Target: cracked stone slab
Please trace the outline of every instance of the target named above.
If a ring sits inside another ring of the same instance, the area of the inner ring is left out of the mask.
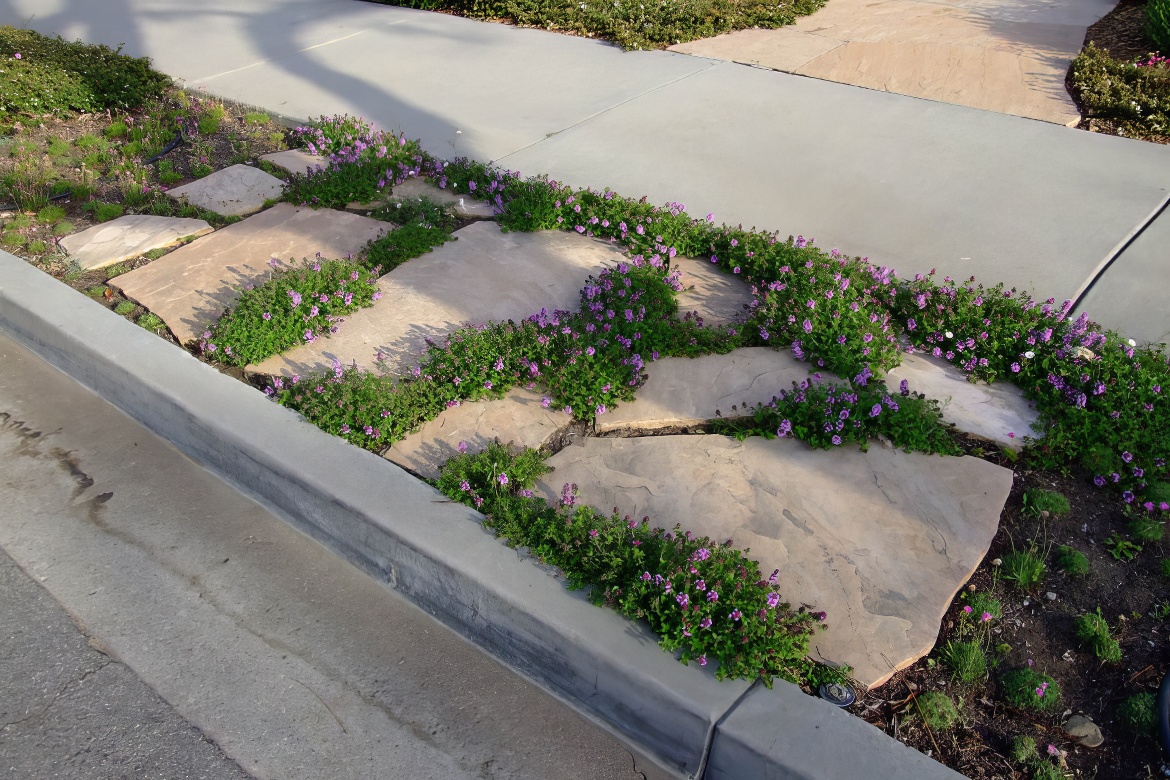
[[[262,283],[272,272],[269,260],[296,261],[319,254],[327,258],[345,257],[355,253],[386,230],[385,223],[365,217],[327,209],[316,210],[281,203],[270,209],[219,230],[127,274],[116,277],[113,283],[127,296],[162,318],[182,344],[192,341],[238,299],[239,291],[244,285]]]
[[[438,477],[440,468],[445,462],[459,453],[459,443],[465,443],[467,452],[473,453],[481,451],[498,438],[502,443],[538,449],[544,445],[560,430],[571,422],[571,417],[562,412],[543,408],[541,394],[515,387],[501,399],[466,403],[446,410],[415,433],[395,443],[383,456],[425,478],[434,479]]]
[[[621,404],[596,420],[597,431],[606,431],[625,428],[646,430],[667,427],[694,425],[720,416],[729,417],[747,413],[751,406],[769,402],[782,390],[791,389],[793,382],[801,381],[810,375],[810,364],[795,359],[789,351],[777,351],[764,346],[739,349],[724,355],[706,355],[698,358],[668,357],[646,365],[647,381],[638,390],[634,401]]]
[[[920,393],[939,402],[944,419],[962,431],[1018,451],[1022,449],[1024,436],[1038,438],[1041,434],[1033,431],[1032,426],[1039,416],[1020,388],[1008,382],[990,384],[969,382],[963,372],[941,359],[920,353],[903,355],[901,364],[887,373],[886,384],[894,390],[904,378],[911,391]]]
[[[620,250],[607,242],[567,232],[503,233],[495,222],[481,220],[455,232],[456,239],[392,270],[378,280],[383,297],[372,306],[351,314],[332,337],[300,346],[247,368],[252,372],[271,375],[305,375],[330,370],[333,360],[371,370],[378,370],[377,353],[384,356],[381,369],[401,375],[415,366],[429,339],[436,340],[465,325],[520,320],[543,309],[577,310],[580,290],[587,278],[622,260]]]
[[[83,269],[89,270],[101,268],[135,257],[155,249],[170,247],[186,238],[202,236],[214,229],[204,220],[146,215],[127,215],[62,238],[60,244]]]
[[[437,204],[450,206],[455,214],[466,217],[493,218],[496,214],[496,208],[488,203],[473,198],[468,195],[456,193],[446,189],[442,189],[424,179],[412,178],[393,186],[392,193],[393,197],[404,199],[415,199],[425,197]]]
[[[551,501],[560,495],[564,483],[578,484],[580,502],[608,511],[613,508],[667,527],[679,523],[684,529],[750,550],[765,576],[779,568],[782,597],[795,606],[806,604],[827,614],[826,629],[812,637],[809,655],[825,662],[851,665],[856,680],[873,688],[932,650],[947,607],[987,552],[1013,482],[1012,471],[976,458],[931,456],[875,446],[865,454],[856,449],[815,450],[796,440],[750,438],[741,443],[724,436],[698,435],[611,439],[590,437],[557,453],[547,463],[555,469],[538,483],[538,490]]]
[[[279,198],[285,185],[281,180],[253,166],[238,164],[220,170],[188,184],[166,191],[168,196],[225,216],[241,216],[259,211],[267,200]]]
[[[322,167],[325,163],[325,158],[311,154],[302,149],[293,149],[263,155],[260,159],[268,162],[275,166],[291,173],[305,174],[307,170]]]
[[[680,279],[684,289],[677,296],[680,317],[691,311],[703,318],[705,326],[744,321],[747,316],[747,308],[754,300],[750,285],[737,276],[723,271],[715,264],[693,258],[676,257],[671,262],[671,268],[681,269],[683,273]]]

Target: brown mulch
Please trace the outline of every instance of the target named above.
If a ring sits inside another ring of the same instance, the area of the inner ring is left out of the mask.
[[[1115,9],[1087,29],[1085,40],[1086,45],[1091,42],[1114,58],[1122,60],[1132,60],[1158,50],[1157,45],[1145,34],[1146,14],[1146,2],[1142,0],[1122,0]]]

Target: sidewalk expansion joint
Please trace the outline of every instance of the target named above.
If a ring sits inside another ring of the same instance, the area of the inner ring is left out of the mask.
[[[1086,280],[1071,298],[1070,312],[1076,309],[1098,281],[1112,265],[1140,236],[1153,223],[1170,207],[1170,193],[1167,193],[1149,215],[1142,221],[1113,248],[1091,273]]]
[[[703,780],[717,730],[751,693],[759,687],[761,683],[757,677],[742,693],[710,726],[705,741],[704,747],[693,780]]]

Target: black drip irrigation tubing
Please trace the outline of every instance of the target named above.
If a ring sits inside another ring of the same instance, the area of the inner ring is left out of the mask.
[[[1170,673],[1166,674],[1161,684],[1157,704],[1157,709],[1159,734],[1162,747],[1167,756],[1170,757]]]
[[[178,132],[173,140],[168,143],[159,153],[143,161],[142,165],[149,165],[159,160],[171,152],[181,144],[183,140],[182,133]],[[0,210],[6,211],[11,210],[16,210],[19,206],[15,203],[0,204]],[[49,201],[56,201],[70,197],[71,193],[67,192],[56,195],[50,196]]]

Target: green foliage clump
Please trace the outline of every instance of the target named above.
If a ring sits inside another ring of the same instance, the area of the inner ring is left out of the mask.
[[[117,304],[114,309],[115,313],[125,316],[130,314],[137,309],[137,305],[131,301],[125,300]]]
[[[1157,727],[1157,704],[1156,697],[1153,693],[1146,691],[1127,697],[1118,707],[1117,712],[1119,720],[1127,730],[1136,735],[1142,735],[1155,736]]]
[[[1170,2],[1166,0],[1150,0],[1146,6],[1147,20],[1146,31],[1164,55],[1170,56]]]
[[[3,235],[2,241],[5,246],[14,247],[21,247],[28,243],[28,239],[24,234],[13,231],[6,231]]]
[[[1126,539],[1119,534],[1115,532],[1105,540],[1104,545],[1111,555],[1117,560],[1122,560],[1131,561],[1143,550],[1142,546]]]
[[[137,323],[140,327],[152,332],[159,333],[166,328],[164,321],[156,315],[150,312],[145,312],[138,318]]]
[[[67,213],[63,207],[55,205],[50,205],[41,209],[37,214],[37,218],[41,223],[53,225],[61,221]]]
[[[270,117],[267,113],[259,112],[247,112],[242,120],[247,124],[252,125],[267,125],[270,121]]]
[[[987,677],[987,657],[982,647],[977,642],[967,641],[950,641],[940,650],[940,657],[950,672],[952,679],[965,684],[972,684],[980,682]]]
[[[1163,558],[1160,564],[1160,570],[1163,577],[1170,579],[1170,558]]]
[[[52,232],[54,236],[62,236],[67,235],[73,231],[73,223],[66,220],[63,220],[55,224]]]
[[[1088,559],[1083,553],[1067,545],[1061,545],[1055,552],[1056,565],[1065,572],[1077,576],[1083,576],[1088,574],[1090,570]]]
[[[148,99],[161,94],[170,83],[169,77],[152,69],[148,59],[124,56],[118,50],[43,36],[31,30],[0,27],[0,118],[0,125],[9,124],[21,113],[40,114],[70,111],[94,112],[138,107]]]
[[[1121,659],[1121,651],[1119,643],[1112,635],[1107,623],[1103,617],[1100,607],[1093,613],[1086,613],[1079,616],[1075,619],[1075,631],[1078,638],[1090,647],[1096,657],[1107,663],[1119,663]]]
[[[574,486],[565,485],[559,506],[551,506],[531,491],[536,478],[547,470],[538,454],[530,449],[516,455],[496,441],[481,452],[455,455],[443,468],[437,486],[448,497],[479,509],[487,516],[486,524],[512,545],[527,547],[539,558],[562,569],[571,588],[589,588],[589,598],[595,604],[606,605],[631,618],[647,621],[665,650],[677,653],[683,662],[716,663],[715,675],[720,678],[761,678],[770,685],[774,677],[797,681],[843,677],[840,671],[816,666],[806,658],[810,637],[824,615],[794,610],[782,601],[777,588],[778,571],[765,580],[756,563],[738,550],[676,529],[668,531],[652,527],[647,517],[640,521],[618,515],[607,516],[576,503]]]
[[[1042,516],[1046,511],[1050,517],[1061,517],[1068,514],[1071,508],[1067,498],[1059,492],[1045,489],[1029,489],[1023,493],[1023,504],[1025,513],[1035,517]]]
[[[49,246],[45,241],[37,239],[30,241],[27,248],[30,254],[42,254],[48,251]]]
[[[1061,695],[1060,686],[1054,679],[1029,667],[1007,672],[1001,680],[1004,700],[1013,707],[1041,712],[1053,710],[1059,707]]]
[[[1013,763],[1020,765],[1028,765],[1040,758],[1037,748],[1035,739],[1030,736],[1017,736],[1013,740],[1010,752],[1010,758]]]
[[[1002,617],[1002,605],[1000,601],[992,596],[990,592],[985,591],[964,593],[964,600],[967,604],[963,611],[963,620],[984,622]]]
[[[825,0],[797,0],[793,3],[776,3],[765,0],[697,0],[685,3],[669,0],[590,2],[551,3],[540,0],[379,0],[391,5],[447,12],[494,21],[505,20],[521,26],[562,31],[587,37],[610,40],[627,49],[655,49],[742,29],[782,27],[820,8]]]
[[[936,732],[947,731],[959,722],[961,716],[953,700],[942,691],[928,691],[915,698],[915,712],[929,729]]]
[[[409,260],[423,255],[452,239],[450,232],[442,228],[415,223],[410,223],[396,229],[370,242],[363,250],[364,263],[369,266],[377,266],[388,272]]]
[[[95,219],[98,223],[109,221],[121,216],[124,212],[124,207],[120,204],[100,202],[95,201],[85,205],[87,209],[91,211]]]
[[[347,260],[307,260],[301,265],[273,272],[272,278],[260,285],[243,291],[236,306],[205,332],[199,344],[202,352],[230,365],[246,365],[257,362],[295,346],[328,336],[336,328],[335,319],[372,304],[378,296],[376,271],[372,273]]]
[[[1044,578],[1046,571],[1045,563],[1043,558],[1033,546],[1023,550],[1018,550],[1004,555],[1002,561],[1002,572],[1005,579],[1014,583],[1020,590],[1029,591],[1035,588]]]
[[[1170,68],[1164,63],[1144,66],[1111,58],[1106,52],[1089,42],[1074,61],[1071,70],[1071,84],[1082,105],[1089,116],[1109,120],[1116,123],[1126,135],[1145,137],[1170,135]],[[1149,5],[1152,21],[1156,13],[1166,14],[1167,0],[1152,0]]]

